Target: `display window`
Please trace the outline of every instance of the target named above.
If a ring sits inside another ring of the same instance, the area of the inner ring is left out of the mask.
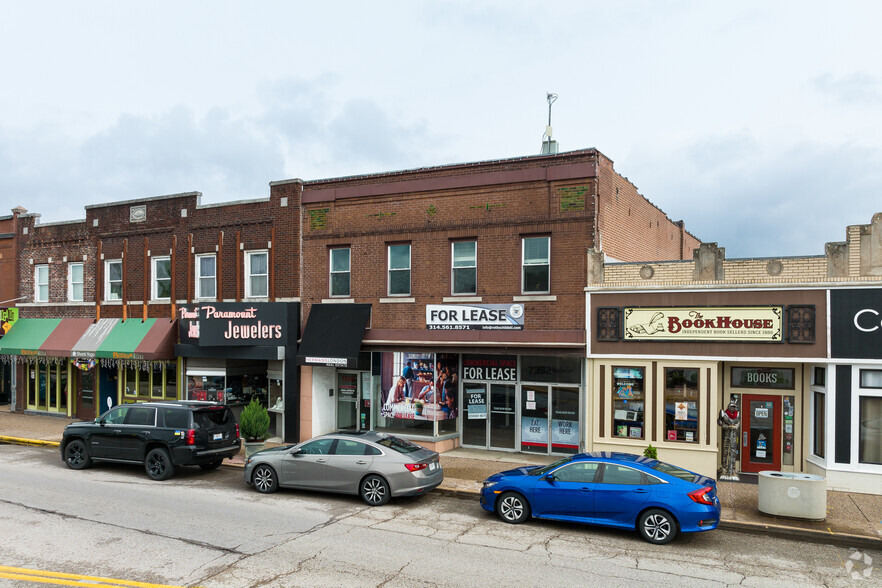
[[[700,399],[699,394],[699,370],[695,368],[665,368],[665,388],[664,395],[666,440],[693,443],[698,443],[699,437],[698,424]]]
[[[882,370],[874,369],[861,369],[859,373],[859,379],[861,391],[858,402],[858,421],[859,425],[858,440],[858,461],[862,464],[882,465]]]
[[[153,399],[174,399],[178,397],[177,388],[177,376],[176,372],[177,366],[174,361],[156,361],[136,366],[131,365],[121,369],[123,398],[124,402],[141,402]]]
[[[67,367],[61,363],[35,363],[27,365],[28,375],[25,383],[28,408],[52,412],[67,412],[68,378]]]
[[[382,354],[382,370],[379,397],[375,399],[375,421],[377,430],[432,435],[457,432],[456,421],[458,414],[458,356],[454,354],[436,354],[424,352],[387,352]]]
[[[612,395],[613,421],[612,433],[614,437],[621,438],[645,439],[645,369],[641,367],[613,367]]]

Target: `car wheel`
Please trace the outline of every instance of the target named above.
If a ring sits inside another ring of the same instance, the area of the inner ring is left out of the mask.
[[[252,484],[257,491],[261,493],[270,493],[275,492],[278,488],[278,480],[275,472],[273,468],[267,465],[258,465],[252,474]]]
[[[171,477],[174,473],[174,466],[171,461],[168,451],[163,448],[154,448],[147,454],[145,464],[145,469],[150,478],[157,481],[165,480]]]
[[[68,443],[65,448],[64,453],[65,461],[69,468],[76,470],[84,469],[91,465],[91,459],[88,454],[85,443],[79,439],[75,439]]]
[[[360,489],[361,498],[370,506],[379,506],[385,504],[389,501],[391,494],[389,486],[385,479],[376,475],[370,475],[361,482]]]
[[[500,496],[497,502],[496,507],[497,514],[503,521],[513,524],[518,524],[523,522],[529,518],[530,514],[530,506],[526,499],[521,495],[515,492],[508,492]]]
[[[223,460],[216,460],[211,462],[207,464],[200,464],[199,467],[203,470],[208,471],[216,469],[222,464]]]
[[[649,509],[640,516],[638,523],[638,529],[643,538],[650,543],[661,545],[671,542],[677,534],[678,530],[676,519],[669,513],[660,509]]]

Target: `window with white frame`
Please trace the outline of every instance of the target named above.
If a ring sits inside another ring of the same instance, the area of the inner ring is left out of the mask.
[[[201,299],[216,299],[216,254],[196,255],[195,269],[196,273],[195,280],[196,288],[195,297]]]
[[[522,292],[525,294],[546,293],[550,292],[550,237],[527,237],[522,239]]]
[[[388,245],[388,294],[391,296],[409,296],[411,292],[411,244]]]
[[[49,292],[49,268],[48,264],[41,264],[39,265],[35,265],[34,280],[34,302],[48,302]]]
[[[882,369],[861,369],[859,375],[860,386],[861,390],[858,405],[858,421],[859,425],[858,442],[858,461],[862,464],[882,465]]]
[[[106,301],[121,300],[123,289],[123,266],[121,260],[105,260],[104,285],[104,298]]]
[[[351,252],[349,248],[334,248],[330,250],[330,297],[350,297],[351,279],[350,269],[351,265]]]
[[[170,257],[165,256],[161,257],[152,257],[152,300],[169,300],[171,297],[171,262]]]
[[[246,298],[263,298],[268,297],[268,251],[248,251],[245,256],[245,294]]]
[[[451,264],[452,270],[451,283],[452,287],[451,292],[455,295],[477,294],[476,283],[477,278],[476,269],[476,241],[458,241],[452,243],[452,259]]]
[[[83,272],[84,268],[83,263],[70,263],[68,266],[68,301],[83,301],[83,295],[84,276]]]

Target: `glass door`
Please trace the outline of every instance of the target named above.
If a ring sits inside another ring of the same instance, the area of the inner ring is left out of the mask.
[[[551,434],[551,453],[578,454],[580,437],[579,424],[579,400],[580,396],[578,388],[552,387],[551,420],[550,428]]]
[[[489,429],[490,449],[515,450],[516,390],[515,384],[503,384],[491,383],[490,388],[490,408]]]
[[[463,401],[460,405],[464,407],[464,417],[462,425],[462,445],[471,446],[486,448],[487,444],[488,413],[487,408],[487,386],[483,384],[465,382],[463,386]]]
[[[746,408],[742,421],[742,460],[741,469],[745,472],[757,472],[770,470],[779,471],[781,467],[781,449],[778,444],[781,437],[781,398],[776,396],[754,395],[743,395],[742,407]]]
[[[340,430],[355,430],[357,426],[358,398],[358,373],[347,373],[337,371],[337,428]]]
[[[575,388],[521,385],[521,432],[520,451],[525,452],[546,454],[551,453],[576,454],[579,449],[579,389]]]
[[[520,451],[525,452],[547,454],[549,446],[549,429],[548,424],[549,390],[547,386],[521,385],[521,434]]]

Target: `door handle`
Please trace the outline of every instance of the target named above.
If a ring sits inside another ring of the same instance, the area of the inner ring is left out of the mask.
[[[650,492],[646,489],[640,488],[634,490],[634,493],[646,493]]]
[[[593,490],[593,489],[585,487],[584,487],[579,490],[582,492],[592,492]]]
[[[360,465],[363,465],[368,463],[367,461],[363,460],[358,460],[356,463]]]
[[[327,461],[326,459],[320,458],[315,461],[318,463],[326,463]]]

